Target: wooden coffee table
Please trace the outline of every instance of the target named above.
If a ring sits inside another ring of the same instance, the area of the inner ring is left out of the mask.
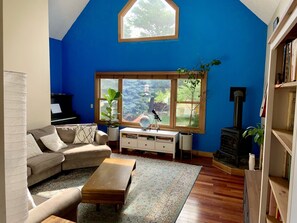
[[[53,215],[51,215],[51,216],[41,222],[42,223],[75,223],[75,222],[61,218],[57,216]]]
[[[128,192],[132,179],[132,172],[136,167],[136,159],[126,159],[110,158],[106,158],[93,174],[82,188],[82,202],[87,203],[93,203],[98,205],[97,208],[101,204],[116,204],[117,209],[119,205],[123,205],[125,203]]]

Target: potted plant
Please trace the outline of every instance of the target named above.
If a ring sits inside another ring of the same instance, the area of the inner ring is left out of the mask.
[[[200,83],[201,79],[202,78],[203,78],[205,74],[209,72],[212,66],[216,66],[221,64],[221,60],[215,59],[210,62],[205,64],[201,63],[198,67],[195,68],[190,70],[186,68],[179,68],[177,71],[181,74],[186,74],[187,78],[184,82],[184,86],[188,89],[190,93],[189,98],[190,96],[190,101],[192,102],[190,106],[190,113],[189,122],[188,126],[191,127],[193,123],[194,113],[195,115],[196,106],[194,106],[195,93],[197,93],[197,89]],[[192,148],[192,142],[193,134],[189,132],[187,133],[181,133],[180,136],[180,149],[185,150],[191,150]]]
[[[103,97],[107,102],[107,104],[106,111],[102,111],[101,114],[105,119],[107,127],[107,132],[109,140],[110,141],[117,141],[119,136],[119,125],[118,114],[119,113],[115,112],[116,105],[116,101],[121,97],[121,93],[111,88],[110,87],[107,91],[107,94],[104,94]]]
[[[261,124],[257,124],[255,128],[255,126],[251,126],[247,127],[245,131],[243,132],[242,136],[245,138],[249,136],[253,137],[255,143],[259,145],[260,149],[259,167],[260,171],[262,168],[263,151],[264,135],[264,129],[262,125]]]

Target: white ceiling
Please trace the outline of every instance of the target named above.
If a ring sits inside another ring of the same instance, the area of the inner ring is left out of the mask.
[[[88,3],[90,0],[49,0],[49,31],[50,37],[55,39],[62,40],[72,25]],[[281,0],[240,0],[244,5],[252,11],[255,15],[261,19],[264,23],[269,24],[276,9],[280,1]]]
[[[89,1],[90,0],[49,0],[49,31],[50,37],[55,39],[62,40],[77,18],[83,10]]]
[[[268,25],[272,19],[273,15],[277,8],[279,4],[280,0],[239,0],[248,8],[259,18],[265,23]]]

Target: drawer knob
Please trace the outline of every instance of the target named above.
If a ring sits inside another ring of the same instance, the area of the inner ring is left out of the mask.
[[[147,144],[144,145],[147,146]]]
[[[127,143],[130,144],[130,142]]]
[[[165,146],[162,147],[165,148]]]

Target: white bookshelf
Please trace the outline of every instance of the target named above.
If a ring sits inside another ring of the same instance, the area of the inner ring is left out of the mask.
[[[278,73],[284,73],[283,70],[285,46],[287,43],[297,38],[297,0],[291,0],[286,12],[282,17],[281,21],[269,40],[269,53],[270,58],[268,66],[268,88],[265,124],[265,132],[263,156],[263,166],[261,180],[261,186],[258,223],[271,222],[279,222],[292,223],[296,222],[297,216],[297,175],[296,154],[297,126],[296,119],[297,121],[296,103],[292,105],[292,95],[296,95],[297,81],[292,82],[288,81],[286,83],[276,84],[276,80]],[[290,107],[295,108],[294,113],[290,112]],[[270,203],[272,199],[276,202],[274,204]],[[294,122],[290,122],[293,116]],[[293,125],[293,129],[288,127]],[[297,53],[297,49],[293,52]],[[273,195],[273,199],[269,198]]]

